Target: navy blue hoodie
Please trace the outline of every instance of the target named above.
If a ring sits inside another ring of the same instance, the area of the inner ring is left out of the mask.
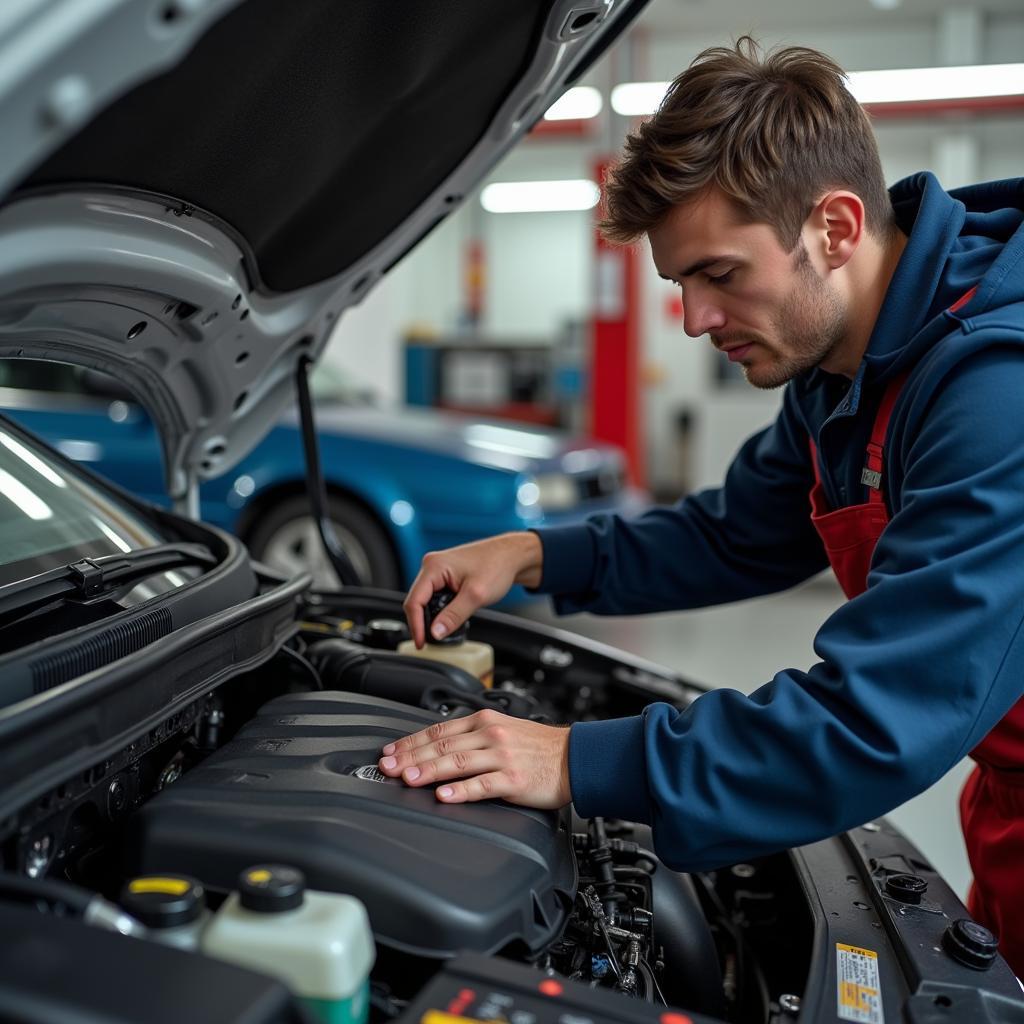
[[[676,870],[706,869],[824,838],[881,815],[932,784],[974,747],[1024,693],[1024,194],[1024,180],[1002,181],[946,192],[930,173],[920,173],[890,190],[899,227],[909,236],[854,381],[816,369],[790,382],[776,422],[744,443],[721,486],[635,518],[595,517],[582,525],[540,530],[544,553],[542,591],[555,594],[557,610],[620,614],[699,607],[776,592],[799,583],[827,566],[827,557],[809,519],[809,437],[816,441],[824,489],[832,509],[862,503],[868,495],[860,480],[867,441],[885,385],[894,374],[910,372],[890,420],[883,487],[891,518],[873,555],[867,590],[838,609],[822,626],[813,645],[819,661],[807,672],[785,669],[749,696],[727,688],[706,693],[685,711],[654,703],[638,717],[573,725],[569,739],[572,798],[580,815],[614,816],[652,824],[657,853]],[[949,308],[975,285],[977,293],[953,313]]]

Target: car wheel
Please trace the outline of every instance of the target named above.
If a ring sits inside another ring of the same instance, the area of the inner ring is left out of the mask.
[[[308,570],[313,576],[315,586],[320,589],[335,589],[339,582],[323,546],[307,500],[304,496],[296,496],[276,503],[261,511],[247,541],[250,552],[256,560],[290,575]],[[336,495],[328,495],[328,513],[336,534],[363,584],[392,589],[401,588],[401,577],[396,558],[386,535],[374,517],[355,501]]]

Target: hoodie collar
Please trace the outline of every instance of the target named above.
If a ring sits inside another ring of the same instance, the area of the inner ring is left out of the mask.
[[[872,376],[877,377],[894,363],[908,341],[930,320],[958,298],[962,292],[948,297],[949,286],[944,287],[949,255],[963,227],[966,211],[964,204],[947,193],[931,172],[921,172],[899,182],[889,190],[898,227],[908,235],[908,241],[895,270],[870,338],[864,361]]]

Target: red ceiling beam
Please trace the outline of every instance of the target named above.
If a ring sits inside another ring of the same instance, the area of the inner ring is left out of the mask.
[[[528,138],[584,138],[592,135],[598,119],[594,118],[585,119],[539,120],[528,133]]]
[[[990,114],[1024,110],[1024,95],[963,98],[953,98],[864,104],[864,108],[874,119],[903,118],[928,118],[945,113],[961,113]]]

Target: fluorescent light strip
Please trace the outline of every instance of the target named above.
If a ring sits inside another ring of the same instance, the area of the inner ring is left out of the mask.
[[[601,112],[603,101],[601,93],[597,88],[585,86],[571,88],[556,101],[546,112],[544,119],[549,121],[568,120],[585,120],[594,118]]]
[[[600,193],[597,184],[587,179],[569,180],[506,182],[492,183],[484,188],[481,195],[481,204],[487,212],[497,213],[583,211],[591,209],[598,204]]]
[[[1011,64],[958,66],[854,72],[848,75],[850,91],[861,104],[984,98],[1024,94],[1024,64]]]
[[[853,72],[848,74],[848,87],[858,101],[864,104],[914,102],[1024,95],[1024,63],[1010,64],[974,65]],[[616,86],[611,92],[611,106],[616,113],[626,116],[647,116],[655,111],[667,92],[670,82],[634,82]]]

